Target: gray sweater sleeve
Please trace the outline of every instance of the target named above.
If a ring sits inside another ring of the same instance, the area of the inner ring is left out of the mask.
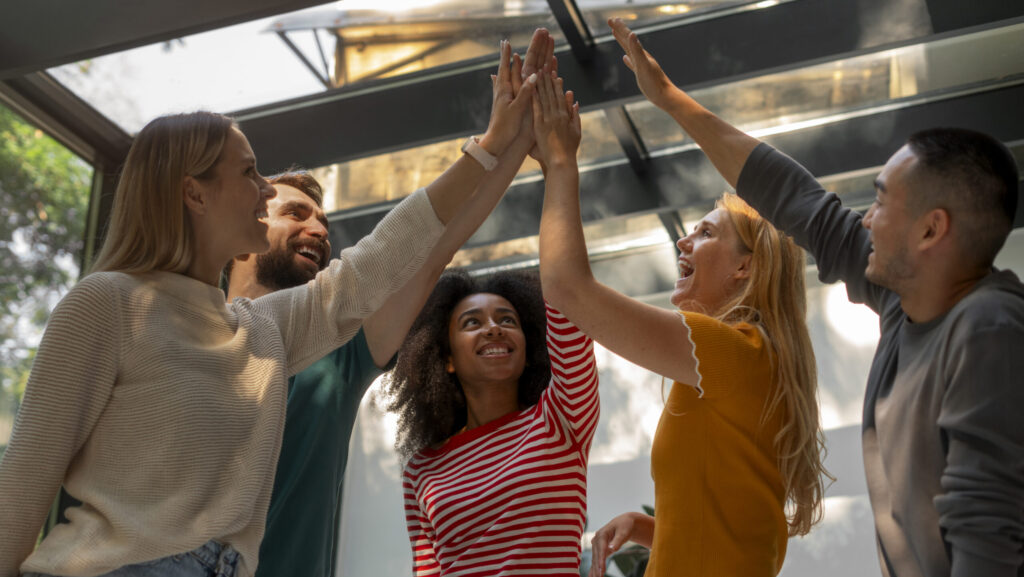
[[[750,155],[742,170],[737,183],[737,193],[761,214],[777,227],[793,237],[797,243],[813,256],[819,269],[819,278],[826,283],[845,281],[851,301],[866,304],[877,312],[881,312],[888,291],[866,280],[864,274],[871,248],[869,232],[861,226],[861,214],[842,206],[838,196],[825,190],[805,168],[789,157],[762,142]]]
[[[1024,357],[1021,353],[1021,343],[1024,337],[1024,302],[1019,294],[1012,298],[1005,292],[990,291],[987,295],[975,295],[986,302],[976,303],[957,320],[948,349],[954,352],[950,364],[938,423],[946,450],[946,465],[941,477],[943,493],[933,498],[943,535],[951,551],[952,576],[1016,576],[1024,561],[1024,423],[1020,416],[1024,403],[1024,389],[1020,375],[1024,373]]]

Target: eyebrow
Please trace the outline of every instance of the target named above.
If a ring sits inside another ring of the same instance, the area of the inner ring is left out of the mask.
[[[459,315],[458,320],[460,321],[468,315],[472,315],[481,313],[483,309],[477,308],[473,308],[465,311]],[[515,315],[518,319],[518,315],[515,310],[507,307],[499,307],[494,310],[500,313],[509,313]]]

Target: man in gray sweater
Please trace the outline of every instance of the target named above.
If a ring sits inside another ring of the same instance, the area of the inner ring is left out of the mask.
[[[875,522],[882,572],[887,576],[1024,576],[1024,356],[1024,286],[1012,272],[995,269],[992,263],[1012,228],[1018,197],[1018,172],[1013,158],[1004,145],[986,135],[961,129],[937,129],[916,133],[890,158],[875,182],[877,198],[864,217],[844,206],[795,161],[722,121],[674,86],[622,21],[611,25],[645,96],[672,116],[697,141],[717,169],[745,200],[814,255],[823,282],[845,281],[851,301],[866,304],[880,315],[881,337],[868,378],[863,417],[864,462]]]

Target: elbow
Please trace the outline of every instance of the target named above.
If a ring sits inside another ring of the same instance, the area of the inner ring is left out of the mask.
[[[545,274],[542,266],[541,279],[542,289],[545,300],[552,306],[560,311],[571,319],[576,316],[581,306],[583,289],[587,280],[578,277],[572,278],[562,272],[554,271]]]

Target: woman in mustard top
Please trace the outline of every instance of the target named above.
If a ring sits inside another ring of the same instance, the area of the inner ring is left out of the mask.
[[[546,70],[541,76],[534,104],[535,131],[545,170],[546,186],[540,237],[540,268],[547,300],[595,340],[630,361],[675,380],[654,439],[651,459],[655,490],[655,517],[630,512],[614,519],[595,534],[591,577],[603,575],[606,557],[629,539],[652,549],[647,576],[775,576],[781,568],[789,535],[805,535],[822,516],[824,444],[818,417],[814,355],[805,321],[804,258],[800,249],[735,195],[728,194],[678,243],[680,277],[670,298],[678,313],[638,302],[597,282],[590,269],[581,225],[576,154],[580,136],[579,117],[571,95],[562,95],[562,81]]]

